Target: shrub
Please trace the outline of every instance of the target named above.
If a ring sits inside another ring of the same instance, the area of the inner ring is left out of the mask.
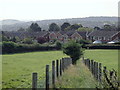
[[[80,44],[84,47],[86,44],[90,44],[91,42],[87,40],[82,39],[75,41]]]
[[[45,37],[40,37],[38,38],[37,39],[38,43],[42,44],[48,41],[47,40]]]
[[[25,38],[23,41],[23,43],[28,44],[33,44],[33,42],[31,38]]]
[[[17,46],[15,43],[11,42],[9,42],[3,41],[2,46],[2,50],[3,54],[4,52],[8,53],[12,53],[16,51],[15,50]]]
[[[57,50],[58,49],[54,44],[53,46],[47,45],[43,45],[36,43],[38,44],[19,44],[17,43],[4,41],[2,44],[2,53],[4,54],[15,53],[26,52],[39,51],[44,51],[53,50]]]
[[[62,47],[62,43],[58,41],[56,43],[56,47],[59,49],[63,48]]]
[[[68,55],[72,58],[72,64],[76,64],[76,61],[81,57],[82,53],[81,47],[80,44],[77,43],[73,41],[71,41],[69,42],[65,44],[64,43],[63,49],[63,53],[64,53]]]

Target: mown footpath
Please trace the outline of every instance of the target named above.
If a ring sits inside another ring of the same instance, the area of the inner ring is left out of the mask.
[[[58,78],[56,82],[56,86],[54,87],[59,88],[94,88],[98,87],[99,88],[98,82],[95,80],[91,73],[88,69],[82,62],[82,61],[79,60],[77,63],[77,65],[72,65],[67,69],[66,70],[63,75],[63,76]]]

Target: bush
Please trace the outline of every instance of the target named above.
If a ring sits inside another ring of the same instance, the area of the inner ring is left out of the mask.
[[[62,47],[62,43],[58,41],[57,40],[56,45],[57,49],[61,49]]]
[[[18,43],[4,41],[2,44],[2,52],[3,54],[16,53],[26,52],[39,51],[43,51],[54,50],[58,50],[58,48],[54,45],[52,46],[48,45],[34,44],[16,44]]]
[[[77,43],[73,41],[71,41],[69,42],[65,44],[64,43],[63,49],[63,53],[64,53],[68,55],[72,58],[72,64],[76,64],[76,61],[81,57],[82,53],[81,47],[80,44]]]
[[[82,39],[75,41],[80,44],[84,47],[86,44],[90,44],[91,42],[87,40]]]
[[[37,39],[38,43],[42,44],[48,41],[47,40],[45,37],[40,37],[38,38]]]
[[[25,38],[23,41],[23,43],[28,44],[33,44],[33,42],[31,38]]]
[[[120,49],[120,45],[118,44],[90,44],[88,45],[87,45],[83,48],[96,49]]]
[[[11,42],[9,42],[3,41],[2,46],[2,52],[9,53],[10,53],[14,52],[17,46],[15,43]]]

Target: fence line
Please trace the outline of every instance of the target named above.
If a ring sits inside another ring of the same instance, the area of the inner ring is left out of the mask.
[[[99,83],[100,84],[104,85],[102,86],[106,88],[106,87],[109,88],[118,88],[119,86],[119,81],[117,81],[117,77],[118,78],[115,70],[113,69],[112,71],[108,71],[106,66],[102,67],[102,64],[95,61],[94,60],[86,59],[83,58],[82,61],[88,68],[91,72],[94,77]],[[103,71],[102,69],[103,67]]]
[[[46,71],[45,82],[45,86],[46,90],[49,90],[50,86],[52,86],[52,88],[55,88],[55,81],[58,77],[63,75],[63,73],[65,70],[66,69],[72,64],[72,59],[67,57],[65,58],[63,58],[59,60],[53,60],[52,63],[52,71],[51,72],[53,73],[50,73],[50,66],[48,65],[47,64],[45,69]],[[37,81],[39,81],[38,78],[38,74],[36,73],[31,74],[33,75],[32,84],[32,89],[35,90],[37,89],[37,84],[38,86]],[[53,85],[50,85],[50,80],[53,82],[51,84]]]
[[[88,59],[84,59],[84,58],[83,56],[82,61],[88,68],[94,77],[99,83],[99,84],[104,85],[108,85],[107,88],[109,87],[111,88],[115,88],[119,86],[119,82],[115,81],[117,80],[117,74],[115,70],[110,71],[109,72],[105,66],[103,67],[102,68],[102,63],[99,63],[93,60]],[[53,59],[52,64],[51,68],[50,65],[46,65],[45,71],[46,69],[45,76],[45,81],[44,83],[46,90],[49,90],[50,86],[53,88],[55,88],[55,82],[58,77],[62,76],[66,68],[67,70],[68,68],[72,63],[72,59],[67,57],[68,58],[63,58],[59,60],[54,60]],[[32,90],[37,90],[37,86],[41,83],[37,83],[39,80],[38,75],[39,77],[38,73],[32,73]],[[49,70],[52,69],[51,71]]]

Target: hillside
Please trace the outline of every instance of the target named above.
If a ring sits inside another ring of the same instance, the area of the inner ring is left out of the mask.
[[[42,29],[47,30],[48,30],[49,24],[53,23],[53,22],[58,24],[59,26],[63,24],[65,22],[69,22],[71,24],[79,23],[86,27],[93,27],[97,26],[102,27],[105,23],[112,24],[116,24],[117,26],[117,22],[118,18],[116,17],[88,17],[84,18],[76,18],[62,19],[58,19],[44,20],[35,21],[33,22],[37,22]],[[15,20],[4,20],[3,23],[1,20],[0,22],[2,22],[2,29],[4,31],[15,31],[22,27],[25,28],[26,28],[34,21],[26,22]]]

